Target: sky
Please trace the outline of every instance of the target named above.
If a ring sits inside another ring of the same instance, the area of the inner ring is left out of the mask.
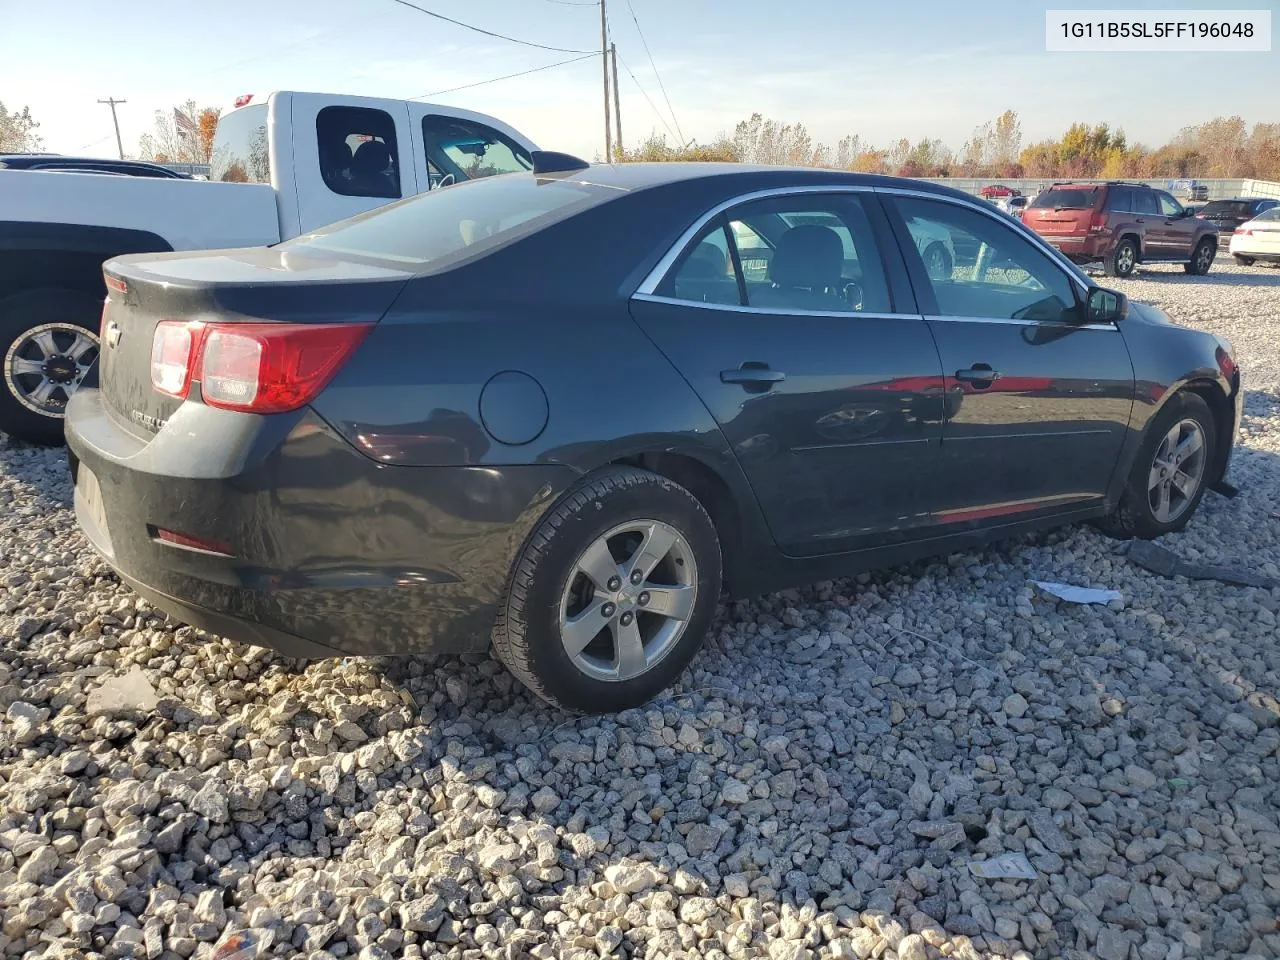
[[[832,144],[851,132],[874,144],[936,136],[955,149],[980,125],[1007,109],[1018,111],[1026,143],[1060,135],[1073,120],[1123,127],[1131,142],[1163,143],[1182,126],[1239,113],[1248,123],[1280,121],[1280,41],[1271,53],[1078,54],[1045,52],[1045,7],[1087,9],[1103,3],[924,0],[872,3],[861,0],[606,0],[612,39],[618,45],[623,137],[630,147],[656,130],[675,141],[709,142],[755,112],[780,121],[802,122],[817,141]],[[425,100],[498,115],[544,147],[593,159],[603,153],[603,97],[600,57],[436,96],[428,95],[575,57],[482,36],[387,0],[53,0],[0,0],[0,99],[11,111],[29,105],[48,151],[114,157],[116,148],[107,96],[128,101],[117,108],[126,155],[137,153],[139,137],[153,126],[155,112],[189,99],[230,110],[237,95],[287,89]],[[419,6],[515,38],[576,51],[600,50],[600,7],[591,0],[414,0]],[[1277,0],[1230,0],[1226,3],[1129,0],[1125,7],[1161,9],[1266,8]]]

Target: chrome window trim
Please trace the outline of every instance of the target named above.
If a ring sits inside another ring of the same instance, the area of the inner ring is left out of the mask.
[[[699,217],[674,243],[641,282],[632,295],[659,302],[687,304],[697,302],[657,296],[655,291],[690,242],[716,217],[733,207],[758,200],[780,197],[819,194],[878,194],[907,196],[953,204],[979,213],[995,222],[1012,228],[1059,266],[1070,281],[1086,296],[1091,285],[1077,273],[1078,268],[1058,250],[1019,220],[1013,219],[988,205],[985,210],[979,201],[901,187],[875,187],[867,185],[830,184],[767,188],[742,194],[721,202]],[[818,315],[845,316],[860,314],[839,312],[811,311]],[[741,309],[777,314],[793,312],[785,311],[737,307]],[[888,314],[888,316],[917,316],[913,314]]]
[[[636,293],[631,299],[646,302],[684,306],[703,309],[769,316],[790,316],[823,317],[854,319],[885,319],[910,320],[918,323],[923,320],[921,314],[895,313],[880,311],[871,312],[853,311],[831,311],[796,309],[782,309],[771,307],[747,306],[736,304],[725,304],[703,301],[693,301],[664,297],[653,294]]]
[[[1049,326],[1072,330],[1098,330],[1117,331],[1117,327],[1111,323],[1072,323],[1064,321],[1034,320],[1018,318],[1001,318],[958,316],[948,316],[928,314],[923,318],[930,322],[951,323],[973,323],[1044,327]]]

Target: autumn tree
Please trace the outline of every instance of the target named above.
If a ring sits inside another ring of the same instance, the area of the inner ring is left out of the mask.
[[[693,143],[685,147],[676,147],[669,144],[665,135],[654,132],[636,148],[630,150],[623,148],[620,153],[620,162],[732,162],[737,159],[733,144],[723,135],[711,143],[704,145]]]
[[[209,163],[212,157],[215,132],[221,109],[212,107],[198,108],[194,100],[189,100],[167,111],[163,110],[156,111],[153,132],[140,138],[140,158],[161,163]],[[189,128],[178,115],[191,122]]]
[[[40,124],[31,116],[29,107],[25,106],[19,111],[10,112],[0,101],[0,153],[21,153],[38,152],[42,146],[42,141],[36,131]]]

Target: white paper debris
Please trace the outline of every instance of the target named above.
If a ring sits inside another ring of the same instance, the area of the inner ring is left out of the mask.
[[[87,699],[87,711],[89,715],[147,713],[155,710],[158,704],[158,697],[154,688],[140,668],[136,666],[122,676],[111,677],[90,693]]]
[[[1037,874],[1024,854],[1018,853],[1006,853],[989,859],[970,862],[967,867],[974,876],[986,879],[1024,879],[1033,880],[1037,878]]]
[[[1054,582],[1033,580],[1031,582],[1046,592],[1066,601],[1083,604],[1104,604],[1124,598],[1119,591],[1106,589],[1082,587]]]

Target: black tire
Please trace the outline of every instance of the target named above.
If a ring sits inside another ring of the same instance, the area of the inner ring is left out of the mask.
[[[1112,253],[1104,262],[1104,275],[1124,278],[1132,275],[1137,265],[1139,254],[1136,242],[1131,238],[1125,237],[1118,242]]]
[[[1210,466],[1214,461],[1217,440],[1214,422],[1210,409],[1201,397],[1185,391],[1175,395],[1149,424],[1136,456],[1116,510],[1097,524],[1107,534],[1123,539],[1151,539],[1183,529],[1198,507],[1205,492]],[[1194,420],[1200,427],[1203,437],[1203,467],[1197,487],[1179,514],[1170,521],[1162,521],[1157,517],[1150,500],[1149,481],[1156,455],[1164,439],[1174,426],[1185,420]]]
[[[0,431],[13,438],[40,445],[57,445],[63,443],[63,414],[42,412],[27,405],[14,390],[31,381],[11,374],[11,362],[19,358],[20,345],[33,330],[50,323],[71,325],[88,332],[96,344],[103,299],[81,291],[50,288],[22,292],[0,301]],[[58,391],[58,398],[66,395]]]
[[[1255,263],[1255,258],[1237,254],[1233,255],[1236,262],[1241,265],[1246,267],[1251,266]]]
[[[949,279],[953,273],[954,263],[951,255],[944,244],[940,241],[934,241],[927,246],[921,255],[928,275],[932,279]]]
[[[588,476],[565,494],[533,530],[514,566],[508,592],[493,628],[492,641],[496,656],[522,684],[555,707],[588,714],[621,711],[647,702],[677,679],[700,648],[718,602],[721,586],[721,552],[715,528],[704,507],[687,489],[657,474],[631,467],[610,467]],[[599,679],[582,670],[572,659],[561,641],[561,599],[570,588],[580,556],[590,545],[620,525],[641,519],[659,521],[675,529],[690,547],[697,575],[695,601],[683,628],[664,655],[639,675],[627,680]]]
[[[1217,242],[1211,237],[1204,237],[1195,247],[1190,261],[1183,265],[1186,273],[1193,275],[1205,275],[1210,271],[1217,253]]]

